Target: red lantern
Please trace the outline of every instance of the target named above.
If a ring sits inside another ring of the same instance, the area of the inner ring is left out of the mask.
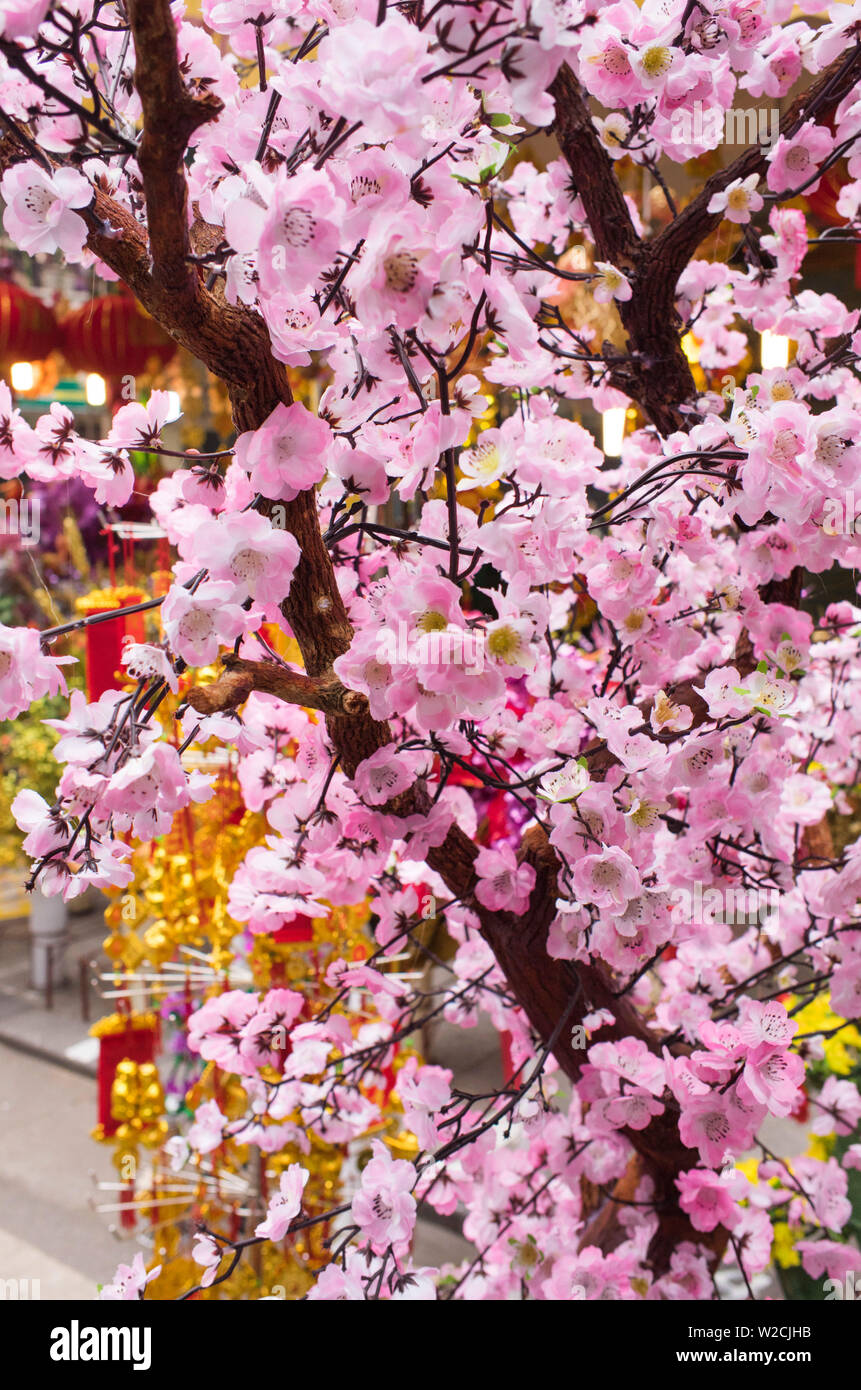
[[[98,297],[69,315],[62,324],[64,353],[72,369],[97,373],[105,377],[118,377],[125,374],[138,375],[155,359],[164,366],[175,353],[178,346],[140,307],[131,295],[122,293]]]
[[[86,675],[87,697],[90,702],[96,702],[106,690],[115,689],[122,678],[121,665],[124,638],[129,635],[136,643],[144,640],[143,614],[132,614],[99,623],[88,624],[86,628],[87,651],[86,660]],[[77,610],[89,617],[136,605],[144,601],[147,596],[142,590],[128,586],[91,592],[76,601]]]
[[[38,361],[47,357],[59,344],[59,327],[51,309],[35,296],[12,281],[0,280],[0,362],[25,361]]]
[[[806,190],[805,195],[809,208],[817,218],[830,226],[843,225],[846,219],[837,214],[836,204],[842,189],[848,181],[848,174],[842,160],[841,163],[826,170],[815,190]]]
[[[837,164],[826,170],[815,190],[810,190],[805,193],[806,200],[812,213],[829,227],[844,226],[846,219],[837,212],[837,202],[843,189],[850,180],[845,160],[840,160]],[[855,287],[861,289],[861,245],[855,251]]]
[[[99,1140],[111,1138],[119,1127],[120,1121],[113,1115],[111,1107],[111,1091],[120,1061],[129,1060],[140,1063],[153,1061],[158,1042],[159,1028],[157,1016],[151,1013],[138,1015],[130,1013],[117,1013],[101,1020],[91,1028],[90,1033],[99,1039],[99,1052],[97,1077],[98,1095],[98,1123],[93,1136]]]

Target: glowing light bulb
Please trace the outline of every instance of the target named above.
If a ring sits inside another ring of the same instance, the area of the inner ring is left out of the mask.
[[[681,347],[688,362],[695,364],[699,362],[699,345],[693,334],[689,332],[682,337],[681,342]]]
[[[35,382],[35,369],[32,363],[24,361],[12,363],[10,373],[11,384],[14,391],[19,392],[26,392],[32,390]]]
[[[626,407],[613,407],[602,412],[602,446],[604,454],[609,457],[617,457],[621,455],[625,433],[626,415]]]
[[[776,334],[770,330],[766,330],[761,334],[760,355],[763,370],[787,368],[789,360],[790,340],[784,336]]]
[[[101,406],[105,404],[107,399],[107,385],[105,379],[97,373],[91,373],[86,376],[85,385],[85,394],[87,403],[91,406]]]

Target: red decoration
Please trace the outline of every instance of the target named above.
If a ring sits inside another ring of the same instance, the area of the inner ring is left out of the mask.
[[[154,1061],[157,1038],[156,1028],[151,1026],[140,1017],[128,1017],[126,1027],[106,1028],[99,1036],[99,1054],[97,1076],[99,1138],[110,1138],[115,1134],[121,1122],[111,1114],[111,1092],[118,1064],[126,1059],[139,1063]],[[109,1020],[104,1020],[102,1025],[114,1023],[116,1016]]]
[[[98,297],[69,315],[62,324],[64,353],[69,363],[75,370],[96,372],[107,378],[128,374],[133,376],[143,372],[154,357],[164,366],[176,352],[177,346],[126,292]]]
[[[313,940],[313,919],[302,914],[295,914],[290,921],[269,935],[274,942],[279,943],[309,942]]]
[[[89,624],[86,629],[86,675],[87,697],[90,702],[96,702],[105,691],[117,688],[121,664],[124,638],[129,635],[136,641],[144,641],[144,627],[143,614],[133,614],[98,623]],[[87,616],[111,612],[121,607],[132,606],[145,600],[146,596],[143,591],[124,587],[113,590],[96,591],[77,601],[76,608]]]
[[[820,220],[830,226],[843,225],[846,220],[837,212],[836,205],[842,189],[848,181],[848,174],[844,160],[826,170],[815,190],[808,190],[805,194],[806,201],[812,213]]]
[[[13,282],[0,279],[0,362],[38,361],[47,357],[59,344],[60,331],[52,310],[39,299]]]
[[[847,220],[838,213],[836,205],[843,187],[850,181],[845,161],[841,160],[826,171],[815,191],[808,191],[805,195],[810,211],[821,221],[830,226],[844,226]],[[854,283],[856,288],[861,288],[861,245],[855,251]]]
[[[512,1035],[506,1029],[499,1033],[503,1080],[506,1085],[513,1080],[515,1069],[512,1054]]]

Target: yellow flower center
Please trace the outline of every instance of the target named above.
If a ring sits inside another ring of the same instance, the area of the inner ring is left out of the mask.
[[[541,1258],[540,1252],[535,1244],[527,1240],[522,1242],[517,1246],[515,1258],[516,1264],[525,1269],[531,1269],[537,1266]]]
[[[483,477],[492,478],[499,466],[499,452],[497,446],[493,444],[479,445],[470,452],[469,459],[470,472],[478,479]]]
[[[516,661],[520,653],[521,639],[516,630],[507,626],[496,629],[489,634],[487,643],[489,652],[493,657],[506,663],[511,664]]]
[[[656,698],[654,709],[655,715],[659,723],[663,724],[676,716],[678,712],[678,708],[669,698],[665,692],[661,691]]]
[[[670,49],[665,46],[653,46],[644,51],[641,61],[644,73],[650,77],[658,77],[668,70],[672,63],[672,55]]]
[[[435,610],[428,610],[420,619],[417,625],[420,630],[424,632],[442,631],[447,628],[448,622],[445,615]]]

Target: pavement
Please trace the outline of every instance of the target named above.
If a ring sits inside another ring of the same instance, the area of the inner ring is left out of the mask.
[[[111,1234],[107,1218],[97,1214],[90,1205],[103,1198],[95,1183],[115,1179],[109,1149],[94,1142],[90,1136],[96,1117],[96,1086],[93,1078],[0,1043],[0,1278],[17,1280],[38,1281],[41,1299],[95,1300],[99,1283],[108,1282],[120,1261],[127,1261],[132,1246]]]
[[[69,916],[68,941],[64,954],[65,982],[56,982],[49,995],[32,987],[30,972],[30,936],[27,918],[17,918],[0,922],[0,1043],[87,1076],[95,1077],[98,1052],[98,1041],[88,1036],[90,1023],[109,1011],[95,994],[89,982],[92,972],[87,963],[98,958],[105,931],[103,912],[98,910]]]

